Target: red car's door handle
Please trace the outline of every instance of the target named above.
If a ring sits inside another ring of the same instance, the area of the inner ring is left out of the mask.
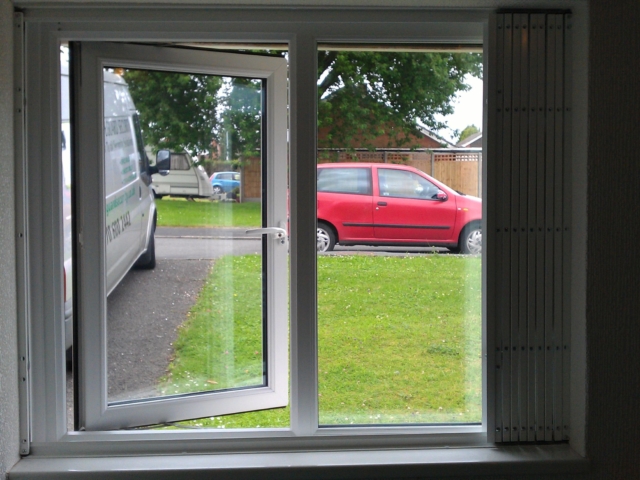
[[[380,201],[376,203],[378,204],[376,205],[381,206],[387,206],[387,202],[381,201]]]

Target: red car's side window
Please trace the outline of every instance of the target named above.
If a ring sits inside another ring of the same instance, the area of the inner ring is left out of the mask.
[[[372,195],[371,168],[319,168],[317,179],[317,192],[345,193],[367,195]]]
[[[439,188],[424,178],[412,172],[392,169],[378,168],[378,176],[380,196],[384,196],[419,199],[436,199]]]

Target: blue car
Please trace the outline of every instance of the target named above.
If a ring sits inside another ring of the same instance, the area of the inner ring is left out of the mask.
[[[227,193],[232,192],[234,188],[240,187],[240,173],[234,172],[215,172],[210,178],[211,183],[213,188],[213,193],[216,194]]]

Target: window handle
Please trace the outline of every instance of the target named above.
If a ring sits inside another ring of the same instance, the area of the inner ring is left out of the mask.
[[[247,234],[257,233],[258,234],[265,235],[269,234],[274,235],[278,239],[280,239],[280,243],[284,244],[285,240],[287,236],[287,232],[285,229],[277,227],[266,227],[262,228],[245,230]]]

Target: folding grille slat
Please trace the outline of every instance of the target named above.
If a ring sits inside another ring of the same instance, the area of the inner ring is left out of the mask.
[[[526,13],[498,14],[492,24],[491,44],[495,49],[490,64],[495,70],[490,86],[490,121],[494,129],[488,145],[490,158],[495,162],[492,169],[487,223],[494,243],[487,251],[488,266],[495,273],[487,276],[491,284],[487,312],[497,317],[489,323],[495,327],[495,388],[493,422],[496,442],[558,441],[566,439],[568,434],[569,405],[567,401],[569,289],[565,266],[568,250],[568,208],[564,200],[568,182],[565,164],[570,152],[566,141],[568,120],[565,110],[567,83],[565,72],[565,23],[563,14]]]
[[[509,294],[499,295],[502,301],[500,306],[499,313],[503,324],[502,333],[502,373],[503,395],[502,410],[503,424],[502,429],[504,442],[511,441],[512,406],[511,402],[512,390],[512,367],[510,347],[511,341],[511,310],[510,312],[511,298]],[[502,159],[507,159],[511,158],[512,96],[512,15],[505,15],[503,33],[504,42],[503,47],[503,117],[502,130],[504,134],[502,140]],[[502,250],[499,254],[502,258],[499,292],[511,292],[511,244],[509,227],[511,216],[511,202],[499,202],[502,211],[500,217],[503,230]],[[511,162],[502,160],[502,173],[501,185],[505,192],[511,197]]]
[[[521,89],[520,80],[521,74],[522,54],[521,50],[522,44],[518,20],[520,16],[516,14],[512,16],[511,28],[512,42],[511,113],[511,203],[509,230],[511,248],[510,263],[510,285],[511,302],[510,306],[511,330],[511,335],[508,352],[511,359],[511,381],[512,385],[511,402],[511,441],[517,441],[519,428],[519,370],[520,358],[517,346],[519,342],[519,291],[519,254],[520,192],[519,188],[520,178],[520,122],[519,107],[521,103]]]
[[[545,253],[545,193],[544,189],[545,181],[545,109],[545,88],[546,64],[545,60],[546,22],[546,14],[537,14],[533,16],[537,22],[537,40],[535,48],[537,59],[536,83],[537,91],[536,118],[536,147],[537,151],[536,166],[536,178],[537,182],[536,197],[536,265],[535,269],[536,287],[536,317],[535,321],[536,339],[534,346],[536,357],[536,441],[544,441],[545,431],[545,357],[546,353],[544,348],[545,342],[544,316],[545,302],[545,269],[540,267],[544,265]]]
[[[487,113],[498,129],[502,126],[504,121],[503,115],[504,109],[503,99],[504,79],[503,71],[504,63],[497,60],[504,58],[504,16],[498,15],[491,18],[492,30],[494,34],[490,39],[490,51],[495,51],[496,55],[492,57],[490,67],[495,69],[496,88],[488,93],[491,99],[496,105],[496,109]],[[503,438],[502,424],[503,426],[504,397],[503,376],[501,370],[504,366],[502,361],[503,337],[503,327],[498,320],[495,327],[494,344],[495,353],[491,352],[495,362],[495,367],[489,374],[489,378],[494,378],[495,390],[488,395],[494,402],[495,440],[501,442]],[[494,242],[487,242],[488,255],[496,259],[496,282],[488,282],[487,293],[489,298],[496,298],[498,290],[502,286],[501,277],[504,262],[502,257],[495,254],[502,251],[504,247],[503,242],[504,236],[500,234],[503,223],[503,215],[502,206],[493,200],[495,191],[491,191],[488,195],[489,204],[488,209],[491,216],[496,219],[496,234]],[[502,180],[503,176],[503,162],[497,161],[494,168],[489,170],[488,184],[498,185]],[[492,135],[488,140],[488,148],[496,151],[496,158],[502,158],[502,139]],[[501,318],[499,306],[494,302],[487,305],[487,315],[493,319]]]
[[[519,14],[515,20],[516,33],[519,31],[520,54],[521,58],[520,67],[520,88],[519,102],[515,106],[515,114],[519,122],[519,150],[520,166],[518,179],[519,207],[519,217],[517,225],[518,261],[518,317],[519,321],[516,347],[519,365],[518,380],[519,417],[517,425],[519,441],[526,441],[528,428],[528,352],[526,347],[528,343],[528,320],[527,315],[528,269],[527,258],[528,237],[527,233],[528,213],[527,182],[528,172],[528,130],[529,70],[529,28],[528,14]]]
[[[563,367],[563,411],[562,415],[563,421],[563,440],[569,440],[570,397],[569,378],[570,378],[569,341],[571,337],[570,324],[571,305],[569,301],[563,301],[563,343],[562,347]],[[563,202],[564,213],[563,248],[564,261],[563,266],[563,299],[570,298],[571,283],[570,278],[570,268],[571,248],[569,222],[571,207],[571,195],[565,195]],[[571,133],[571,69],[565,65],[564,76],[564,114],[563,149],[564,159],[571,159],[571,143],[570,139]],[[570,182],[571,177],[570,162],[564,161],[564,183],[563,188],[565,192],[569,192],[571,187]],[[572,58],[572,52],[571,35],[567,34],[564,37],[564,58]],[[571,15],[564,15],[564,31],[569,33],[571,26]]]
[[[538,53],[536,49],[538,44],[537,20],[533,14],[528,22],[529,40],[529,95],[527,112],[528,118],[528,146],[527,155],[528,159],[527,180],[527,271],[536,272],[536,254],[537,248],[536,225],[537,213],[536,209],[537,193],[537,130],[537,98],[538,92],[536,86],[538,63]],[[527,428],[526,441],[534,441],[536,434],[535,422],[536,418],[536,353],[535,349],[536,341],[536,275],[528,277],[527,294],[527,340],[525,344],[527,348],[528,364],[527,374],[528,396]],[[526,440],[523,435],[522,441]]]
[[[555,33],[556,37],[555,48],[555,100],[554,121],[555,125],[554,178],[554,228],[553,236],[554,246],[554,310],[553,321],[554,331],[553,335],[554,369],[554,384],[553,441],[559,441],[563,440],[562,427],[563,402],[562,393],[563,358],[562,354],[563,326],[562,318],[563,312],[563,250],[562,246],[563,226],[563,205],[564,201],[563,188],[563,152],[564,136],[563,132],[564,94],[564,45],[563,41],[564,23],[562,16],[557,15]]]
[[[545,288],[545,421],[545,441],[553,441],[553,393],[554,381],[553,374],[554,370],[553,353],[553,316],[554,270],[553,266],[554,254],[554,248],[553,234],[555,205],[554,201],[555,191],[554,187],[555,131],[555,56],[556,52],[555,47],[556,40],[555,15],[549,15],[547,19],[546,38],[546,102],[546,112],[545,125],[546,129],[545,148]]]

